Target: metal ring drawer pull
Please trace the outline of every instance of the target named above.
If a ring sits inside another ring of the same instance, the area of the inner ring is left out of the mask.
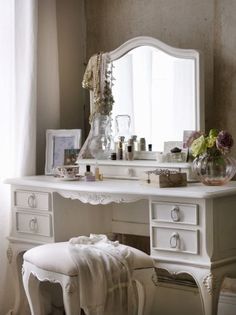
[[[36,197],[34,193],[32,194],[28,197],[28,206],[31,208],[36,208]]]
[[[180,221],[180,211],[179,207],[175,206],[177,207],[174,207],[171,211],[171,217],[174,222],[176,222]]]
[[[35,217],[29,221],[29,229],[32,231],[36,232],[38,229],[38,225],[37,218]]]
[[[180,239],[179,234],[175,232],[175,233],[172,234],[170,238],[170,247],[173,248],[177,248],[179,247],[179,243]]]

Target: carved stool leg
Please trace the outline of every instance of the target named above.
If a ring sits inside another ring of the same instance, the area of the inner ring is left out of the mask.
[[[8,261],[10,265],[13,277],[14,277],[14,290],[15,296],[14,307],[6,314],[15,315],[19,315],[23,314],[25,315],[30,314],[30,311],[27,303],[22,281],[21,273],[22,267],[22,253],[23,255],[22,249],[19,249],[17,245],[13,244],[10,244],[7,251],[7,255]]]
[[[152,311],[152,307],[155,290],[155,286],[152,280],[153,275],[155,274],[155,270],[153,268],[150,268],[146,269],[134,270],[133,277],[136,283],[137,292],[138,296],[138,315],[150,315]]]
[[[78,315],[81,313],[80,302],[80,298],[78,282],[78,277],[74,277],[64,276],[64,277],[61,284],[62,285],[63,297],[64,306],[66,315]]]
[[[41,296],[39,287],[40,283],[36,277],[32,275],[29,268],[27,268],[27,264],[24,264],[23,269],[23,283],[24,287],[28,300],[31,312],[31,315],[45,315],[45,314],[42,297]]]

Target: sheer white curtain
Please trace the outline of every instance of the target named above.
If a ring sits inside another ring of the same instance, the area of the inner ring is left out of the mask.
[[[0,278],[0,314],[5,314],[11,302],[12,295],[10,281],[12,280],[6,257],[6,251],[8,244],[6,238],[9,232],[10,198],[9,186],[3,184],[3,180],[8,177],[35,174],[36,120],[36,54],[37,32],[37,0],[0,0],[0,144],[1,148],[0,161],[0,175],[1,179],[0,188],[0,263],[1,267]]]

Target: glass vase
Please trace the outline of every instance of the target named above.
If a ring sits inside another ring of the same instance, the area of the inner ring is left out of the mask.
[[[89,150],[91,154],[94,158],[99,160],[104,159],[108,159],[110,156],[112,148],[113,140],[112,142],[111,129],[111,119],[109,115],[96,114],[94,118],[93,119],[91,126],[92,132],[88,146]]]
[[[195,173],[201,182],[206,185],[212,186],[223,185],[230,181],[236,172],[236,162],[234,158],[224,155],[219,152],[213,154],[207,153],[198,157],[194,159],[193,164],[193,169]]]

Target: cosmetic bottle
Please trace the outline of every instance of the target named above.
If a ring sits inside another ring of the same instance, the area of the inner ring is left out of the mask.
[[[85,175],[85,181],[95,181],[95,177],[91,171],[90,165],[86,165],[86,171],[84,175]]]
[[[119,160],[123,160],[124,158],[124,151],[125,145],[124,141],[125,137],[124,136],[120,136],[119,139],[118,143],[117,144],[117,159]]]
[[[96,181],[99,180],[99,176],[100,174],[99,170],[98,163],[96,163],[95,168],[95,179]]]
[[[91,169],[90,165],[86,165],[86,172],[84,174],[85,176],[89,175],[93,175],[91,171]]]
[[[127,151],[126,156],[127,156],[127,160],[133,160],[134,158],[133,149],[132,145],[128,145],[127,147]]]
[[[137,136],[136,135],[132,135],[133,147],[133,151],[136,152],[134,151],[139,151],[139,144],[137,138]]]
[[[152,144],[148,144],[148,151],[152,151]]]
[[[171,152],[169,153],[167,153],[168,161],[169,162],[174,162],[172,163],[179,162],[183,162],[185,157],[185,153],[183,153],[181,149],[177,147],[175,147],[169,151]]]
[[[145,138],[140,138],[140,144],[139,142],[140,151],[146,151],[146,142]]]
[[[112,161],[113,160],[116,160],[117,158],[117,153],[116,152],[112,152],[110,157]]]

